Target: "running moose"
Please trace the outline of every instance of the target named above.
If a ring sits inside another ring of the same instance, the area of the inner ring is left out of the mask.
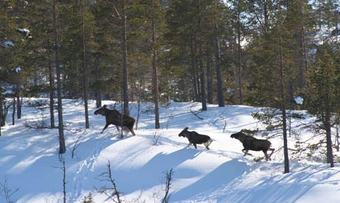
[[[111,124],[116,126],[117,130],[119,131],[119,130],[118,126],[123,127],[121,128],[125,131],[130,131],[134,136],[135,134],[133,128],[135,121],[135,119],[129,116],[121,114],[120,112],[114,109],[112,110],[108,109],[106,105],[104,105],[93,113],[96,115],[99,114],[106,117],[106,123],[101,133],[103,133],[106,128]]]
[[[257,139],[251,136],[245,134],[241,131],[242,132],[235,133],[231,135],[231,138],[233,138],[237,139],[242,143],[244,148],[242,151],[243,153],[244,151],[244,156],[248,154],[251,155],[247,152],[250,150],[257,151],[263,151],[264,154],[267,161],[271,159],[270,158],[275,149],[273,148],[269,148],[271,147],[271,143],[270,141],[261,139]],[[269,150],[271,151],[270,155],[267,154],[268,149]]]

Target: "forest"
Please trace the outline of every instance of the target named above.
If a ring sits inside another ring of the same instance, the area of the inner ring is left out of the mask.
[[[62,155],[75,148],[67,145],[68,126],[67,111],[72,110],[69,100],[81,103],[75,107],[82,116],[80,129],[93,129],[100,117],[91,114],[109,101],[115,101],[113,108],[119,109],[121,118],[116,130],[124,128],[122,118],[131,116],[136,119],[135,128],[138,137],[137,124],[141,116],[141,129],[148,120],[143,120],[142,109],[150,105],[152,129],[168,129],[168,121],[164,122],[164,118],[176,117],[171,113],[164,113],[166,108],[176,102],[200,104],[188,112],[196,119],[203,120],[212,115],[232,106],[250,106],[255,109],[262,108],[262,112],[253,111],[249,113],[253,119],[266,124],[266,131],[276,131],[280,136],[284,173],[290,173],[290,149],[288,145],[292,132],[292,120],[310,116],[316,118],[304,128],[311,129],[324,139],[314,147],[325,146],[325,162],[333,168],[340,159],[334,156],[334,150],[339,151],[340,103],[340,1],[333,0],[72,0],[0,0],[0,143],[11,125],[20,124],[20,119],[25,116],[24,105],[28,103],[38,106],[46,105],[45,113],[46,127],[58,135],[58,153]],[[225,133],[229,123],[222,121],[219,126]],[[33,102],[27,98],[45,98],[44,102]],[[260,129],[246,129],[252,134]],[[183,123],[190,124],[189,116]],[[185,127],[180,125],[177,134]],[[298,153],[307,150],[298,148]]]

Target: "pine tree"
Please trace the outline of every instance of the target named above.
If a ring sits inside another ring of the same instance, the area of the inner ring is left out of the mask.
[[[158,65],[158,51],[159,53],[158,46],[158,38],[157,33],[158,35],[160,34],[156,31],[157,15],[159,12],[160,7],[159,6],[159,1],[157,0],[152,0],[151,5],[152,3],[152,15],[151,19],[152,27],[152,75],[153,93],[153,97],[155,108],[154,113],[155,111],[155,128],[158,129],[160,128],[159,117],[159,86]]]
[[[330,163],[330,167],[334,167],[334,164],[332,148],[331,129],[333,121],[331,120],[335,118],[335,113],[339,111],[338,95],[337,91],[340,78],[334,58],[334,54],[332,50],[332,47],[326,44],[318,48],[316,60],[308,72],[307,93],[307,105],[308,109],[311,113],[316,115],[321,121],[323,125],[322,126],[326,133],[327,151],[327,163]]]
[[[82,80],[83,92],[84,107],[85,115],[85,128],[89,128],[89,124],[88,105],[88,73],[87,62],[86,58],[87,58],[86,52],[87,54],[86,46],[85,19],[84,21],[85,16],[84,11],[86,9],[85,0],[82,0],[80,4],[81,25],[82,39],[82,46],[83,48],[82,53],[83,51],[82,58],[82,72],[83,82]]]

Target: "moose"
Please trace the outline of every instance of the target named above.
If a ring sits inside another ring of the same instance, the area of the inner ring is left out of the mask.
[[[248,153],[249,150],[258,151],[263,151],[264,155],[265,155],[266,161],[270,160],[270,157],[273,153],[275,149],[274,148],[270,148],[271,146],[271,142],[267,140],[262,139],[258,139],[246,134],[241,131],[242,132],[235,133],[231,135],[231,138],[234,138],[239,140],[243,145],[244,149],[242,149],[242,152],[244,152],[244,156],[248,154],[248,155],[252,155]],[[271,152],[271,153],[268,157],[267,151],[270,150]]]
[[[212,142],[213,141],[209,136],[200,134],[194,131],[188,131],[189,128],[187,127],[180,132],[178,136],[181,137],[185,137],[187,138],[189,142],[189,147],[192,143],[197,150],[197,144],[202,144],[207,148],[205,149],[209,150],[209,146]]]
[[[119,130],[118,126],[123,127],[121,128],[125,131],[130,131],[134,136],[135,134],[133,128],[135,121],[135,119],[129,116],[121,114],[120,112],[114,109],[113,110],[109,109],[108,109],[106,105],[104,105],[93,113],[96,115],[101,114],[99,115],[105,116],[106,120],[106,124],[101,132],[102,134],[106,128],[111,124],[116,126],[117,130],[119,131]]]

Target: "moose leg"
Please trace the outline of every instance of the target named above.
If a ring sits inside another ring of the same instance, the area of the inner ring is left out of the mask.
[[[134,128],[129,128],[130,131],[133,135],[134,137],[136,135],[133,129]]]
[[[269,159],[272,159],[270,157],[271,157],[275,150],[274,148],[270,148],[269,150],[271,150],[271,153],[269,154]]]
[[[197,148],[197,146],[194,142],[193,144],[195,148],[196,150]]]
[[[103,133],[105,129],[109,126],[109,123],[106,123],[106,124],[102,130],[101,133]]]
[[[244,149],[242,149],[242,152],[244,152],[244,156],[246,156],[248,152],[248,150]]]
[[[119,125],[115,125],[118,132],[119,131],[120,131],[119,127],[117,126]]]
[[[212,142],[212,140],[210,140],[204,143],[204,144],[207,150],[208,149],[209,151],[209,147]]]
[[[267,153],[267,150],[263,150],[264,156],[265,154],[266,161],[270,160],[270,159]]]
[[[253,156],[251,155],[253,154],[248,153],[248,150],[244,149],[241,151],[244,152],[244,156],[249,155]]]

